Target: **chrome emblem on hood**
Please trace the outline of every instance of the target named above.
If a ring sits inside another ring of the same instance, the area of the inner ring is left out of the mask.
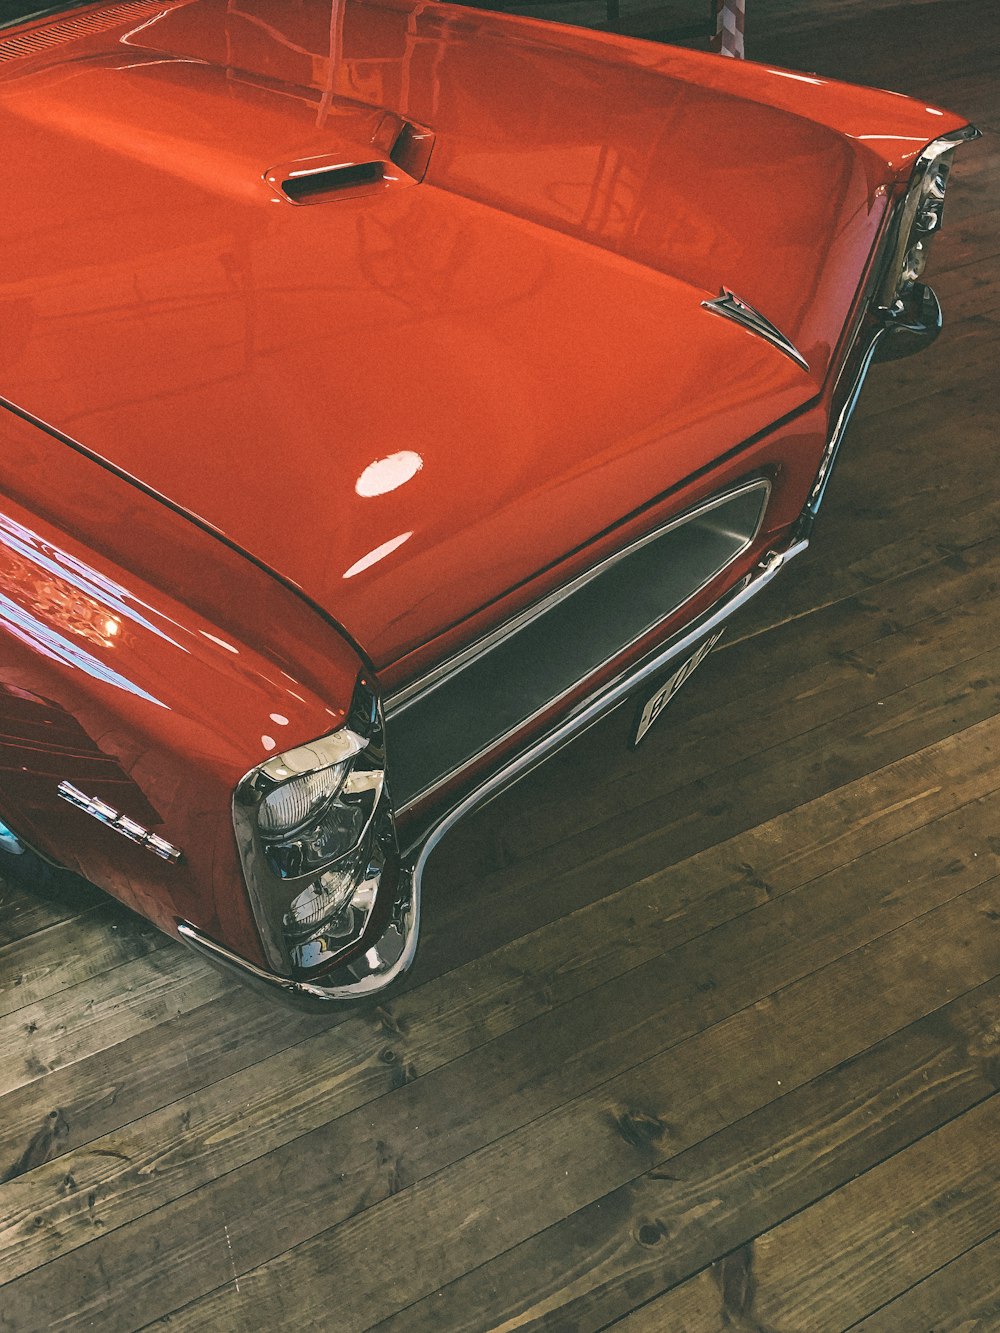
[[[793,344],[762,314],[727,288],[723,286],[719,298],[703,301],[702,306],[712,312],[739,323],[772,344],[805,370],[809,371],[809,365]]]

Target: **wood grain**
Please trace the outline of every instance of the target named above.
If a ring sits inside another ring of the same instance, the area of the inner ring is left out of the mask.
[[[414,1302],[650,1169],[669,1170],[670,1158],[826,1070],[895,1029],[920,1016],[936,991],[941,1000],[965,983],[975,985],[1000,971],[1000,921],[991,923],[1000,887],[994,883],[924,916],[910,925],[740,1012],[700,1036],[600,1086],[587,1095],[457,1161],[451,1169],[418,1182],[241,1276],[239,1292],[228,1282],[175,1317],[183,1329],[227,1326],[247,1312],[267,1326],[291,1303],[305,1323],[323,1320],[330,1289],[337,1288],[337,1327],[358,1330]],[[351,1264],[350,1257],[384,1245],[395,1255],[392,1269],[377,1271]],[[35,1286],[7,1288],[17,1305]],[[546,1190],[537,1189],[541,1162],[545,1171]]]
[[[854,1326],[858,1333],[909,1333],[921,1326],[935,1329],[935,1333],[963,1333],[1000,1327],[1000,1230],[933,1272],[933,1273],[870,1316]]]
[[[652,1333],[683,1326],[679,1314],[690,1297],[679,1295],[667,1323],[655,1295],[715,1265],[714,1311],[736,1323],[738,1299],[720,1294],[720,1276],[731,1284],[738,1260],[717,1264],[718,1256],[744,1255],[756,1236],[816,1198],[825,1196],[924,1135],[927,1124],[950,1121],[995,1092],[998,1073],[983,1056],[983,1035],[1000,1019],[1000,981],[995,979],[924,1017],[670,1160],[668,1167],[654,1169],[380,1324],[383,1333],[411,1333],[434,1328],[469,1330],[516,1325],[527,1330],[580,1331],[604,1327],[639,1304],[640,1310],[614,1327]]]

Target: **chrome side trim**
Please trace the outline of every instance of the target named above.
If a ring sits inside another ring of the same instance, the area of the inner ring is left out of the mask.
[[[808,541],[800,538],[781,551],[769,551],[748,579],[694,626],[587,700],[551,731],[501,767],[422,832],[406,850],[389,927],[378,943],[361,956],[331,974],[328,984],[297,981],[257,966],[216,942],[193,924],[182,920],[176,925],[180,938],[224,970],[236,972],[242,980],[309,1006],[368,999],[381,993],[409,969],[415,955],[419,931],[422,878],[432,851],[456,823],[474,810],[486,804],[628,698],[633,691],[692,648],[758,594],[794,558],[807,548]]]
[[[162,859],[174,864],[181,859],[182,851],[160,836],[149,831],[135,821],[117,811],[98,798],[87,796],[67,781],[61,781],[56,789],[59,797],[128,839],[150,851]]]
[[[719,297],[701,302],[702,307],[741,325],[770,343],[808,372],[809,364],[790,340],[770,321],[750,304],[734,294],[731,290],[723,285]]]
[[[823,500],[830,477],[840,449],[861,394],[866,379],[885,329],[881,325],[875,329],[865,350],[849,392],[845,399],[831,433],[796,531],[803,535],[809,535],[805,528],[811,529]]]
[[[501,624],[413,681],[385,698],[384,709],[388,724],[404,710],[436,689],[450,678],[540,617],[622,560],[679,527],[703,517],[748,491],[763,485],[770,491],[770,485],[765,479],[757,478],[726,490],[693,507],[618,550]],[[756,538],[756,531],[748,544]]]

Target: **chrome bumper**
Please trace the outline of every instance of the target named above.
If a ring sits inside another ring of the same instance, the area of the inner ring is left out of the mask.
[[[325,1007],[330,1004],[364,1000],[385,990],[409,969],[415,956],[419,934],[420,890],[419,882],[407,866],[401,871],[388,927],[380,938],[366,953],[327,974],[322,984],[294,980],[258,966],[220,944],[187,921],[178,922],[177,931],[181,939],[223,971],[234,973],[245,983],[272,995],[278,994],[302,1007]]]
[[[941,306],[934,291],[924,284],[915,284],[910,302],[895,313],[881,312],[881,321],[873,326],[861,348],[853,378],[845,394],[809,496],[795,529],[796,536],[809,538],[825,494],[828,482],[869,371],[873,362],[897,359],[919,352],[935,341],[943,325]]]

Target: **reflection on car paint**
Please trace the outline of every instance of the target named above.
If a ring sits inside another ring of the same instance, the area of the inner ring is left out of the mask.
[[[0,545],[5,546],[8,553],[0,570],[0,585],[11,591],[20,588],[34,607],[44,607],[51,615],[59,605],[64,608],[63,628],[90,638],[105,647],[110,647],[118,634],[122,616],[184,651],[178,643],[144,615],[135,601],[122,586],[71,555],[47,543],[28,528],[6,515],[0,513]],[[66,583],[78,590],[78,597],[66,591]]]
[[[79,645],[71,641],[0,593],[0,621],[11,635],[48,658],[82,671],[88,676],[134,695],[165,710],[168,705],[99,660]]]
[[[360,496],[371,498],[387,494],[412,480],[423,467],[423,460],[420,454],[411,450],[404,450],[375,460],[366,466],[355,483],[355,491]]]
[[[399,548],[413,536],[413,531],[401,534],[382,544],[358,560],[345,571],[342,577],[346,580],[356,576],[390,555]]]

